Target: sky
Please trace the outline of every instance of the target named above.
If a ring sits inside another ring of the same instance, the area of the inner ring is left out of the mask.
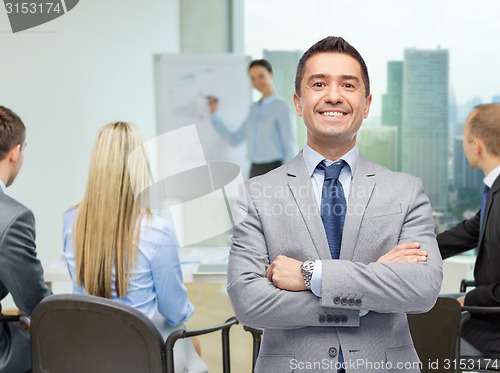
[[[304,51],[315,42],[329,35],[342,36],[362,54],[369,69],[373,99],[371,115],[380,115],[381,95],[386,92],[386,68],[388,60],[403,60],[404,48],[429,49],[443,48],[449,50],[450,85],[458,104],[463,104],[479,95],[485,103],[491,101],[492,95],[500,94],[500,26],[500,0],[420,0],[416,1],[398,0],[245,0],[245,52],[253,58],[262,57],[262,49],[277,50],[297,50]]]

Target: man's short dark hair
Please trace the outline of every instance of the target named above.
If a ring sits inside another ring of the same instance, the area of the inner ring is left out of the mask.
[[[26,131],[25,126],[20,117],[10,109],[0,105],[0,160],[3,160],[7,156],[9,151],[16,145],[23,145],[25,140],[25,135]]]
[[[295,83],[295,91],[300,97],[301,91],[300,85],[305,71],[305,65],[308,59],[313,56],[320,53],[340,53],[349,55],[359,62],[361,69],[363,82],[366,90],[365,95],[367,98],[370,94],[370,86],[368,70],[365,62],[360,53],[351,45],[341,37],[329,36],[319,41],[312,46],[304,53],[300,59],[297,67]]]
[[[273,69],[271,64],[268,60],[264,59],[256,59],[258,60],[253,60],[250,64],[248,68],[249,70],[253,67],[258,66],[264,67],[269,73],[273,73]]]

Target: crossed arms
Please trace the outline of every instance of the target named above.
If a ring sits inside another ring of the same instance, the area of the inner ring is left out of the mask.
[[[315,258],[309,257],[312,250],[308,231],[297,232],[283,220],[282,232],[269,232],[267,217],[259,213],[258,204],[249,193],[238,201],[236,208],[244,218],[233,228],[233,243],[229,259],[228,290],[235,313],[242,323],[263,328],[286,329],[326,325],[318,321],[318,315],[337,309],[349,317],[344,326],[359,327],[359,309],[382,313],[414,313],[425,312],[433,306],[439,292],[442,278],[441,261],[435,238],[430,204],[416,178],[407,209],[402,215],[400,225],[386,228],[396,232],[397,241],[391,246],[385,246],[365,240],[356,249],[380,254],[370,260],[361,261],[333,260],[323,260],[322,297],[318,298],[311,291],[306,291],[300,269],[302,261]],[[345,294],[355,294],[364,301],[356,307],[334,303],[334,299]],[[380,235],[386,234],[381,230]]]

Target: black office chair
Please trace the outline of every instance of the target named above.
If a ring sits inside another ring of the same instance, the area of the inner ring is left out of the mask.
[[[468,370],[472,370],[482,372],[500,372],[500,359],[490,359],[486,357],[464,356],[460,356],[463,362],[463,366]],[[490,307],[468,306],[464,306],[463,310],[468,312],[472,315],[482,315],[484,316],[493,314],[500,316],[500,307]],[[460,293],[466,293],[468,287],[474,287],[476,283],[472,280],[462,279],[460,286]],[[498,320],[500,323],[500,317]]]
[[[129,373],[174,373],[172,348],[177,339],[222,330],[222,336],[224,373],[229,372],[229,340],[228,329],[238,321],[233,317],[223,324],[211,328],[194,331],[176,330],[176,337],[169,338],[166,344],[154,323],[140,311],[115,301],[93,296],[74,294],[61,294],[47,297],[36,307],[32,315],[30,328],[34,373],[107,373],[112,372]]]
[[[255,369],[255,367],[257,359],[259,354],[262,336],[263,334],[263,330],[261,329],[251,327],[244,325],[243,324],[243,329],[248,332],[252,333],[253,342],[252,363],[252,373]]]
[[[432,372],[460,372],[459,367],[452,363],[460,358],[460,334],[461,328],[470,315],[467,313],[463,313],[459,303],[456,299],[443,297],[439,297],[434,307],[428,312],[421,314],[408,314],[407,316],[410,329],[415,348],[422,364],[421,373]]]

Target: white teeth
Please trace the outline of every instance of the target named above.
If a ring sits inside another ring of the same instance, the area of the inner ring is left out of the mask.
[[[345,114],[341,112],[323,112],[322,115],[329,116],[342,116]]]

